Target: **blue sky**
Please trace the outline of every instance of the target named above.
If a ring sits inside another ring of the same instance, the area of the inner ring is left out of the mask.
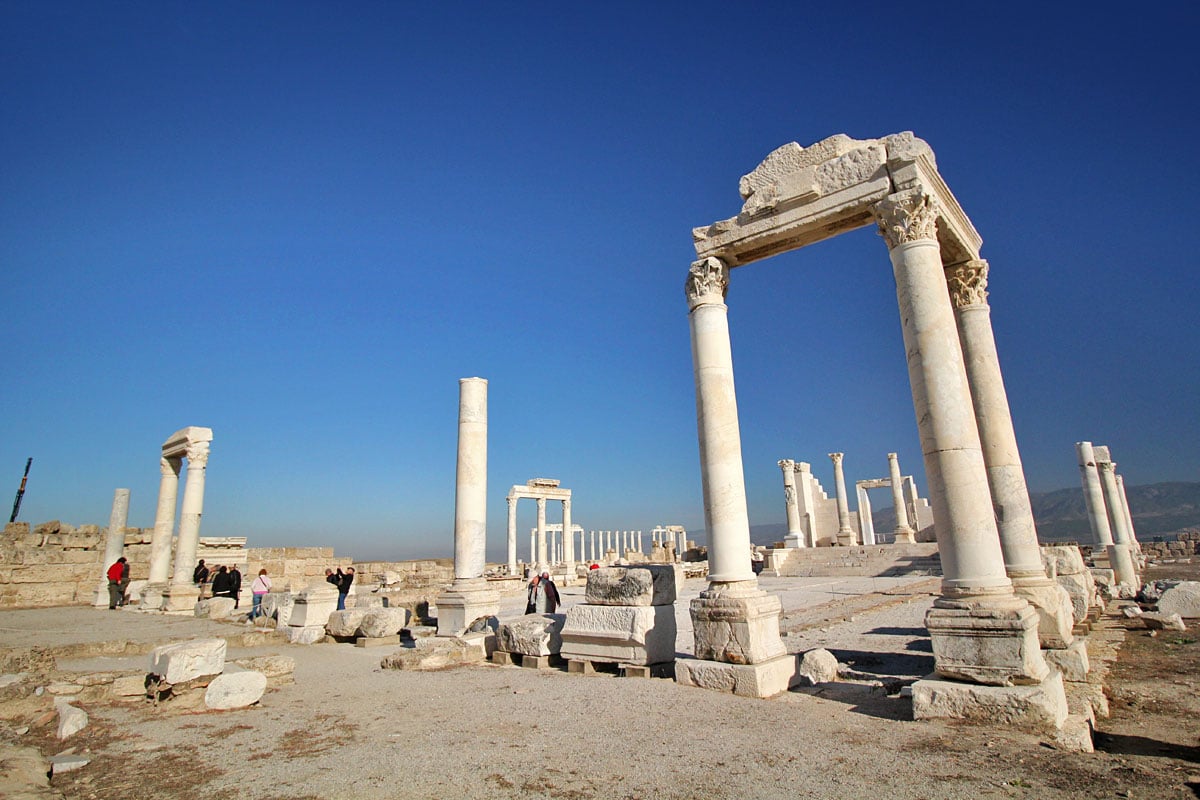
[[[1194,14],[1185,3],[1152,4],[1135,15],[1105,15],[1088,6],[924,4],[914,13],[888,2],[839,8],[806,4],[3,3],[0,7],[0,330],[6,350],[0,393],[0,492],[15,492],[27,456],[35,457],[21,520],[106,523],[114,487],[132,489],[130,525],[153,524],[161,442],[187,424],[214,428],[202,535],[248,535],[252,546],[325,544],[361,559],[451,555],[458,378],[490,379],[488,556],[502,556],[508,487],[534,477],[555,477],[574,490],[574,520],[594,530],[703,525],[693,383],[683,280],[693,256],[690,230],[739,211],[738,178],[785,141],[809,144],[839,132],[866,139],[911,129],[934,147],[941,171],[983,237],[995,331],[1029,483],[1034,491],[1078,485],[1073,442],[1109,443],[1129,484],[1200,479],[1197,301]],[[926,492],[887,247],[869,228],[733,272],[729,302],[751,524],[784,521],[778,458],[807,460],[832,492],[831,450],[845,451],[848,481],[885,475],[890,450]],[[523,502],[518,524],[526,543],[535,504]]]

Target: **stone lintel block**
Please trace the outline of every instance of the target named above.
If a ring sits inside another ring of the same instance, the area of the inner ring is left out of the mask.
[[[453,585],[437,597],[438,620],[437,637],[456,637],[466,633],[469,627],[478,619],[482,617],[497,616],[499,612],[499,593],[491,588],[458,587]]]
[[[201,677],[221,674],[224,668],[227,645],[224,639],[206,639],[166,645],[154,648],[149,655],[149,672],[162,676],[170,684],[178,684]]]
[[[1014,608],[946,608],[936,606],[928,611],[925,622],[930,634],[934,652],[937,674],[943,678],[991,685],[1040,684],[1050,672],[1041,653],[1037,629],[1037,614],[1030,605]]]
[[[595,605],[634,606],[672,605],[677,597],[675,569],[669,565],[651,565],[647,564],[628,567],[609,567],[588,571],[585,603]]]
[[[738,664],[689,658],[675,660],[675,679],[678,684],[732,693],[740,696],[766,698],[780,694],[801,683],[797,656],[785,654],[776,658],[753,664]]]
[[[1076,682],[1086,681],[1090,670],[1090,665],[1087,653],[1086,643],[1081,640],[1076,640],[1067,647],[1060,649],[1043,649],[1043,655],[1046,661],[1061,672],[1065,681]]]
[[[691,601],[691,616],[693,621],[695,657],[700,660],[725,662],[735,664],[750,664],[771,661],[787,653],[779,634],[779,623],[782,607],[779,597],[759,591],[753,594],[740,596],[732,595],[702,596]]]
[[[673,660],[675,656],[676,624],[673,605],[657,606],[612,606],[579,604],[568,609],[561,633],[561,656],[568,659],[618,663],[646,664]]]
[[[1017,686],[987,686],[932,677],[920,680],[913,684],[912,693],[914,719],[960,719],[985,724],[1011,725],[1042,733],[1053,733],[1061,729],[1068,715],[1067,702],[1061,675],[1052,671],[1041,683]]]

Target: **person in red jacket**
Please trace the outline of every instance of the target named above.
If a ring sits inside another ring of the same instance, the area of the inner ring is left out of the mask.
[[[118,604],[121,602],[123,593],[121,583],[123,577],[125,573],[126,558],[122,556],[108,568],[107,572],[109,599],[110,601],[109,610],[116,610]]]

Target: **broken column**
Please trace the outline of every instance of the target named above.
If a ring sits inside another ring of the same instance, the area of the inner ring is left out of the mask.
[[[495,616],[499,610],[499,594],[489,587],[485,578],[487,451],[487,380],[478,377],[460,379],[460,386],[454,532],[455,550],[454,562],[455,578],[452,586],[438,597],[438,637],[460,636],[480,617]],[[539,528],[544,529],[542,506],[539,499]],[[544,548],[544,536],[538,546]],[[544,551],[539,553],[539,558],[544,560]]]
[[[1093,538],[1093,544],[1106,548],[1113,544],[1112,534],[1109,526],[1102,488],[1096,463],[1093,445],[1090,441],[1076,442],[1076,449],[1083,489],[1083,495]]]
[[[898,463],[898,453],[887,453],[889,465],[889,474],[894,507],[896,518],[896,525],[894,531],[894,543],[901,544],[908,544],[915,543],[915,532],[913,526],[909,522],[906,505],[903,495],[901,472]]]
[[[124,551],[125,531],[127,524],[130,493],[129,489],[119,488],[115,490],[105,542],[105,551],[100,581],[94,594],[93,606],[99,608],[108,606],[110,601],[108,587],[107,569],[121,557]]]

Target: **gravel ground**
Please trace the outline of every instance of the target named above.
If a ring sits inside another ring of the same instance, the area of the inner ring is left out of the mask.
[[[324,644],[305,647],[281,645],[230,651],[230,657],[281,652],[296,658],[295,684],[270,690],[257,707],[234,712],[177,714],[143,705],[88,707],[93,723],[69,742],[94,759],[86,768],[55,778],[55,786],[69,798],[208,798],[226,793],[250,800],[289,798],[856,798],[885,794],[889,799],[1034,797],[1075,798],[1148,796],[1185,797],[1179,780],[1164,784],[1136,771],[1120,772],[1120,756],[1071,754],[1045,748],[1037,737],[1010,730],[911,720],[911,701],[886,694],[870,681],[851,681],[791,692],[771,700],[748,699],[677,685],[671,680],[569,675],[563,671],[480,665],[435,672],[381,671],[379,661],[390,649]],[[929,671],[933,661],[921,620],[932,599],[927,579],[762,579],[762,586],[784,598],[786,640],[794,653],[823,645],[862,671],[914,680]],[[142,659],[91,657],[59,665],[83,671],[141,666]],[[5,644],[33,619],[17,623],[14,616],[36,612],[4,612],[0,619]],[[687,602],[678,603],[681,652],[691,647]],[[503,616],[521,611],[522,596],[505,597]],[[684,602],[705,587],[695,579],[682,592]],[[564,589],[566,604],[580,600],[582,588]],[[58,609],[99,618],[108,610]],[[64,747],[48,738],[43,752],[56,753]]]

